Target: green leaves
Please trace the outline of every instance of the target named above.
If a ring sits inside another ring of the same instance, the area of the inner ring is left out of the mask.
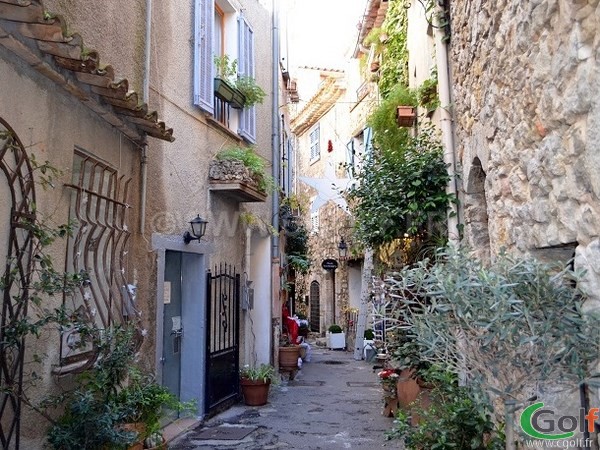
[[[403,438],[407,450],[439,449],[444,450],[452,449],[463,450],[502,450],[504,446],[504,437],[502,431],[498,430],[491,418],[491,409],[488,398],[479,392],[468,387],[459,387],[457,377],[450,372],[435,366],[423,373],[423,381],[431,388],[426,391],[431,403],[424,408],[419,397],[411,408],[419,417],[419,422],[412,427],[409,413],[401,411],[392,431],[386,435],[389,439]]]
[[[443,220],[452,196],[446,193],[446,186],[450,178],[443,157],[442,147],[432,126],[424,126],[417,137],[404,136],[397,147],[377,149],[365,163],[357,177],[358,181],[349,191],[353,213],[356,218],[357,237],[366,245],[376,248],[408,233],[414,235],[425,229],[430,220]]]
[[[597,326],[597,313],[583,311],[584,294],[573,286],[572,280],[577,278],[576,274],[560,267],[544,265],[534,260],[513,258],[500,254],[492,266],[486,267],[463,251],[449,250],[439,256],[439,262],[432,265],[427,261],[405,270],[387,281],[390,294],[407,307],[398,308],[411,336],[415,338],[414,346],[420,350],[419,360],[444,365],[456,373],[466,372],[480,383],[488,393],[500,392],[502,396],[520,396],[527,384],[545,381],[577,383],[589,376],[589,366],[597,357],[600,351],[600,331]],[[415,307],[414,300],[418,298],[423,306]]]

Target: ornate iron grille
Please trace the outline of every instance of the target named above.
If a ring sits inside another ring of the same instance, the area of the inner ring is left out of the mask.
[[[0,322],[0,444],[3,449],[19,449],[21,401],[25,339],[13,340],[8,335],[18,322],[26,317],[29,298],[28,288],[32,271],[33,234],[28,224],[34,222],[36,217],[34,212],[35,196],[32,167],[22,143],[7,122],[0,118],[0,168],[5,175],[10,193],[10,220],[7,246],[5,270],[0,283],[3,301]]]
[[[240,275],[235,272],[235,268],[227,265],[215,266],[214,275],[208,270],[207,277],[207,353],[206,413],[211,413],[228,401],[234,401],[239,396],[239,323]]]
[[[76,219],[77,225],[67,249],[67,271],[88,273],[89,282],[74,295],[72,308],[82,316],[88,318],[96,328],[102,329],[121,324],[137,317],[135,305],[135,288],[126,281],[126,257],[130,234],[127,224],[128,211],[130,207],[127,201],[130,178],[118,175],[117,170],[84,152],[76,149],[74,155],[72,184],[66,185],[74,190],[71,200],[71,218]],[[64,330],[61,346],[61,364],[68,366],[62,368],[62,372],[79,371],[84,369],[94,362],[96,354],[93,348],[74,345],[79,341],[76,330]]]

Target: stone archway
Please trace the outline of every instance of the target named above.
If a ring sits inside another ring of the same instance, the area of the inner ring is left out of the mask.
[[[488,220],[488,212],[485,187],[486,175],[479,158],[475,156],[468,172],[465,190],[465,206],[464,210],[466,230],[466,236],[468,244],[483,261],[490,262],[490,244]]]
[[[10,201],[1,206],[2,217],[9,217],[9,224],[3,224],[1,229],[7,233],[0,238],[1,249],[6,257],[5,266],[1,281],[2,303],[2,312],[0,318],[0,445],[4,448],[19,449],[22,387],[25,339],[8,335],[6,331],[15,328],[16,324],[27,316],[30,280],[32,272],[32,258],[34,242],[33,232],[30,225],[36,218],[34,209],[35,195],[32,167],[22,142],[7,122],[0,117],[0,169],[5,177],[5,182],[2,186],[2,191],[10,195]]]

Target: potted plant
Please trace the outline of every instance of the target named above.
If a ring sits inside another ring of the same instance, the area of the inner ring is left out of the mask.
[[[143,374],[134,366],[138,334],[133,327],[106,330],[96,344],[100,351],[96,364],[79,375],[76,380],[75,388],[70,392],[46,399],[44,404],[51,408],[63,408],[63,413],[51,426],[47,435],[49,447],[56,449],[85,448],[90,450],[110,448],[126,448],[134,450],[140,450],[144,448],[160,448],[164,446],[162,436],[158,439],[160,432],[159,420],[166,409],[178,410],[195,409],[192,403],[182,403],[163,386],[157,384],[152,376]],[[144,443],[149,438],[153,439]]]
[[[369,328],[364,331],[363,350],[363,358],[369,362],[375,357],[376,351],[374,344],[375,342],[375,335],[373,329]]]
[[[344,349],[346,346],[345,338],[345,334],[340,326],[336,324],[333,324],[329,326],[327,334],[327,344],[328,348],[333,349]]]
[[[138,432],[137,443],[128,450],[137,450],[153,448],[162,448],[164,441],[160,432],[160,419],[165,410],[178,411],[195,409],[191,403],[181,403],[165,386],[159,385],[151,375],[145,375],[135,368],[130,368],[128,376],[128,383],[118,392],[113,401],[117,405],[125,411],[124,422],[131,425],[125,428]]]
[[[249,107],[263,102],[266,94],[262,88],[258,86],[254,78],[249,76],[237,76],[237,59],[230,59],[229,55],[223,55],[221,56],[215,56],[214,61],[217,75],[214,80],[214,85],[215,95],[228,103],[234,108],[240,109]]]
[[[215,56],[214,60],[216,71],[216,75],[214,79],[214,92],[215,96],[228,103],[234,108],[238,109],[242,109],[246,100],[242,92],[236,87],[235,80],[237,76],[237,60],[231,60],[227,54],[222,56]]]
[[[295,344],[296,343],[291,342],[289,335],[286,333],[282,333],[279,343],[279,366],[280,370],[289,372],[293,375],[298,368],[298,359],[300,356],[300,346]]]
[[[265,159],[258,155],[253,147],[232,146],[221,151],[216,155],[214,160],[210,162],[209,173],[209,179],[220,181],[235,180],[247,183],[253,185],[259,192],[266,193],[273,184],[272,178],[267,174]]]
[[[240,369],[240,383],[243,396],[246,405],[253,406],[261,406],[267,403],[270,384],[275,380],[275,371],[272,365],[262,364],[257,367],[248,365],[246,365]]]

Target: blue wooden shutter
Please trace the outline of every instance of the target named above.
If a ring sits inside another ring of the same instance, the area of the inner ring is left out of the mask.
[[[365,156],[369,156],[372,154],[373,148],[373,135],[372,128],[368,127],[364,129],[364,150]]]
[[[194,104],[212,114],[214,110],[213,102],[214,98],[213,83],[214,76],[213,69],[213,31],[214,9],[214,0],[195,0],[195,28],[194,65]]]
[[[253,32],[249,25],[243,17],[238,18],[238,37],[239,41],[238,54],[238,72],[239,76],[244,76],[255,77],[254,44],[254,39]],[[251,143],[256,143],[256,106],[251,106],[240,111],[240,126],[239,133],[241,137]]]

